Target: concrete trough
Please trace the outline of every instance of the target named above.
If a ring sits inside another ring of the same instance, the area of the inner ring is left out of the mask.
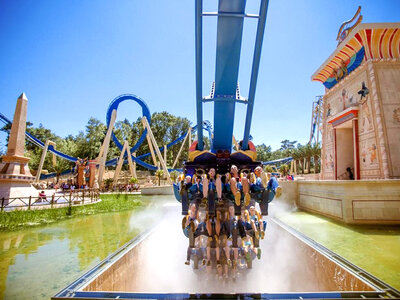
[[[216,271],[203,269],[195,270],[190,266],[184,265],[188,241],[180,231],[180,215],[173,213],[157,226],[132,240],[56,295],[51,299],[69,299],[73,298],[86,299],[194,299],[202,298],[211,299],[221,298],[236,299],[334,299],[347,298],[356,299],[366,298],[375,299],[400,297],[399,292],[383,282],[278,220],[267,218],[268,222],[266,238],[261,241],[262,257],[253,261],[253,269],[243,272],[238,279],[218,280],[214,274]]]

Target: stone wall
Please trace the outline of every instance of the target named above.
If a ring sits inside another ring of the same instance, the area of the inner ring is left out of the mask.
[[[335,139],[333,126],[326,121],[336,115],[345,109],[354,106],[359,107],[358,120],[358,128],[360,175],[360,179],[371,179],[400,178],[400,131],[400,62],[392,61],[370,61],[362,63],[362,65],[325,94],[324,99],[323,125],[321,167],[322,178],[326,180],[335,180]],[[369,90],[368,96],[360,100],[359,92],[364,81]],[[347,150],[337,145],[337,160],[340,153]],[[342,174],[342,170],[338,170],[338,177]]]
[[[380,62],[374,64],[374,68],[378,89],[378,93],[381,104],[382,117],[383,121],[384,135],[386,143],[389,173],[389,177],[394,178],[400,178],[400,100],[400,62],[395,63],[393,62]]]
[[[360,224],[400,224],[400,180],[371,180],[345,181],[336,180],[334,181],[309,181],[279,182],[283,189],[282,197],[274,199],[274,201],[290,204],[296,202],[297,207],[303,210],[323,215],[345,223]]]

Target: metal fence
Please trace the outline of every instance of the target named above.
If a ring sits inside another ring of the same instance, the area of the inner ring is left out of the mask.
[[[80,190],[66,191],[55,193],[50,196],[32,196],[26,197],[4,198],[0,199],[1,208],[1,212],[6,211],[11,211],[16,209],[21,210],[28,209],[26,210],[60,207],[81,205],[96,202],[100,199],[100,193],[98,189],[78,189]]]

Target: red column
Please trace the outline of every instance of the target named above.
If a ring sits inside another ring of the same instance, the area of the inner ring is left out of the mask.
[[[96,173],[96,168],[97,160],[89,160],[89,169],[90,173],[89,182],[89,187],[92,188],[94,184]]]
[[[354,119],[352,120],[353,136],[353,143],[354,155],[355,179],[358,180],[360,179],[360,168],[359,151],[359,147],[358,128],[358,119]]]
[[[81,186],[84,185],[85,181],[84,180],[84,174],[85,166],[83,165],[78,165],[78,169],[77,182],[78,188],[79,190]]]
[[[336,132],[336,128],[333,128],[334,142],[334,170],[335,168],[334,173],[334,179],[337,180],[337,141]]]

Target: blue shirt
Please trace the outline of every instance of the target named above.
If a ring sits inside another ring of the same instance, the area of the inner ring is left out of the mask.
[[[267,185],[268,190],[273,190],[275,192],[277,187],[279,186],[278,182],[276,178],[277,177],[272,176],[268,183],[268,187]]]

